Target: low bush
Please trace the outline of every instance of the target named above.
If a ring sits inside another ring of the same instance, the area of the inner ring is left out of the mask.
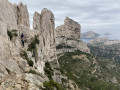
[[[49,62],[46,62],[45,65],[45,69],[44,67],[45,74],[49,77],[47,78],[52,79],[52,77],[54,74],[53,73],[53,69],[51,67]]]
[[[29,66],[33,67],[33,63],[34,64],[32,60],[27,60],[27,62],[29,65]]]
[[[56,82],[52,80],[48,81],[50,82],[44,82],[43,85],[45,88],[45,90],[54,90],[55,87],[56,89],[57,90],[64,90],[62,89],[61,89],[61,85]]]
[[[26,50],[30,51],[34,51],[32,50],[36,49],[36,45],[39,44],[39,40],[37,36],[35,36],[31,43],[28,45],[28,49]]]
[[[37,75],[41,77],[43,77],[42,74],[39,73],[34,70],[30,70],[28,73],[36,74]]]
[[[20,54],[20,56],[24,59],[29,60],[27,53],[25,51],[21,51]]]
[[[17,32],[17,30],[13,30],[11,31],[7,31],[7,33],[11,41],[13,38],[13,37],[17,37],[19,35],[15,32]]]
[[[12,32],[8,31],[7,30],[8,37],[9,35],[9,37],[11,41],[13,37]]]
[[[29,64],[29,66],[33,67],[33,63],[34,64],[32,60],[29,59],[27,53],[25,51],[21,51],[20,54],[20,56],[24,59],[26,59],[28,64]]]
[[[60,49],[67,48],[75,48],[68,45],[62,44],[61,44],[57,46],[56,45],[56,49]]]

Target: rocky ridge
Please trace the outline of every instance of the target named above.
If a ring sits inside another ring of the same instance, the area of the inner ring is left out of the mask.
[[[0,89],[5,90],[39,90],[44,87],[43,86],[43,82],[48,81],[50,80],[48,74],[47,76],[46,71],[47,69],[54,70],[53,73],[52,79],[57,82],[60,83],[62,77],[66,78],[68,77],[62,76],[60,72],[54,69],[55,68],[59,67],[59,64],[57,60],[57,56],[58,52],[57,53],[56,48],[60,43],[65,43],[66,45],[70,45],[70,46],[75,48],[73,49],[61,49],[65,52],[73,51],[77,49],[87,52],[89,52],[89,50],[86,45],[86,44],[81,41],[80,38],[80,25],[76,22],[72,20],[67,17],[65,21],[64,29],[66,33],[65,38],[61,38],[57,39],[59,33],[56,34],[55,27],[55,23],[54,14],[49,10],[45,8],[42,10],[41,14],[37,12],[35,12],[33,19],[33,30],[30,29],[29,12],[28,14],[27,6],[20,2],[18,5],[14,4],[14,5],[9,2],[7,1],[9,0],[0,0],[0,12],[1,10],[0,17],[0,39],[1,37],[0,46],[0,52],[2,52],[0,55],[0,83]],[[22,32],[24,35],[25,45],[23,48],[21,44],[21,40],[20,36]],[[46,65],[47,61],[52,63],[50,64],[52,68],[48,67],[46,69]],[[73,83],[73,81],[69,81],[70,86],[74,88],[74,86],[70,83]],[[58,39],[62,39],[62,41],[60,40]]]

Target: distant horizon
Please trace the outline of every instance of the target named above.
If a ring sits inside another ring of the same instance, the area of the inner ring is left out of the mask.
[[[116,30],[115,32],[115,30],[111,32],[108,31],[110,30],[102,31],[103,32],[99,31],[101,32],[93,30],[89,30],[85,31],[81,30],[81,33],[86,33],[84,32],[92,31],[101,35],[100,37],[106,37],[107,35],[106,36],[103,34],[108,33],[110,33],[109,38],[110,39],[119,39],[120,41],[120,30]]]

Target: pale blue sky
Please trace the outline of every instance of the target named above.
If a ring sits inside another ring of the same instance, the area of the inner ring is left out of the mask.
[[[47,8],[51,10],[54,14],[55,16],[56,26],[60,25],[64,23],[64,18],[67,16],[76,21],[80,23],[82,27],[82,32],[85,32],[91,30],[102,34],[106,32],[112,33],[111,36],[115,38],[119,38],[120,40],[120,0],[7,0],[13,3],[17,3],[17,5],[20,1],[22,2],[28,6],[29,13],[30,15],[30,21],[32,26],[33,15],[35,11],[42,12],[40,11],[44,8]]]

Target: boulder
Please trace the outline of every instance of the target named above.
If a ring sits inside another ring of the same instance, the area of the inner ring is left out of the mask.
[[[2,65],[7,69],[8,73],[12,72],[17,73],[21,73],[21,70],[16,62],[17,61],[15,61],[11,59],[7,60],[9,59],[0,59],[0,64]]]

